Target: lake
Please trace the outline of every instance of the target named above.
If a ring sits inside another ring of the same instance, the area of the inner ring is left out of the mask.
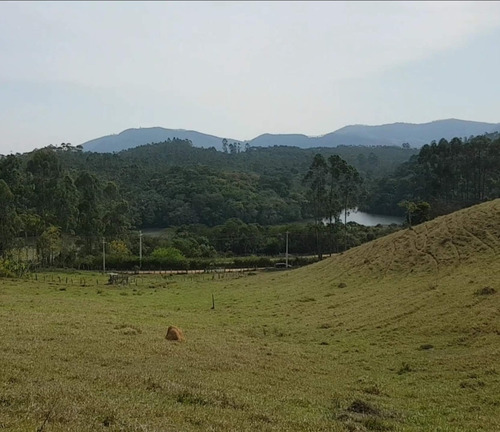
[[[404,217],[392,216],[373,214],[362,212],[355,209],[349,209],[347,217],[347,222],[355,222],[361,225],[369,226],[384,225],[398,224],[399,225],[404,222]],[[340,219],[343,223],[344,220],[344,211],[341,212]],[[329,222],[325,218],[325,223]]]

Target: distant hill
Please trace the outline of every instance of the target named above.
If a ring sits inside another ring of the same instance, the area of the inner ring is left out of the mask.
[[[117,152],[142,145],[166,141],[175,138],[192,141],[194,146],[206,148],[214,147],[218,149],[222,149],[222,138],[202,133],[196,131],[177,129],[167,129],[159,127],[150,128],[128,129],[118,134],[105,136],[88,141],[82,144],[85,151],[105,153]],[[228,139],[229,142],[242,142],[237,140]]]
[[[420,147],[434,140],[438,141],[442,138],[449,140],[455,137],[462,138],[500,131],[500,123],[489,123],[450,119],[421,124],[397,123],[376,126],[356,125],[346,126],[336,131],[317,137],[311,137],[301,134],[263,134],[247,142],[253,147],[292,146],[302,148],[329,147],[336,147],[342,145],[378,146],[382,145],[399,146],[404,143],[408,143],[413,147]],[[86,142],[82,144],[85,151],[102,152],[116,152],[146,144],[165,141],[174,138],[190,140],[195,147],[222,149],[222,142],[223,138],[195,131],[176,129],[167,129],[159,127],[151,128],[128,129],[116,135],[109,135]],[[246,143],[244,141],[228,138],[229,143]]]
[[[478,122],[453,119],[441,120],[422,124],[398,123],[376,126],[370,126],[356,125],[343,127],[332,134],[337,137],[342,137],[346,139],[351,139],[364,138],[368,140],[380,141],[386,144],[400,145],[405,142],[409,143],[413,146],[420,147],[434,140],[438,141],[442,138],[449,140],[455,137],[461,138],[480,135],[488,133],[496,132],[500,130],[500,124]]]
[[[259,136],[249,141],[249,145],[256,147],[288,146],[303,148],[308,148],[312,146],[311,143],[314,139],[302,134],[271,134],[267,133]]]

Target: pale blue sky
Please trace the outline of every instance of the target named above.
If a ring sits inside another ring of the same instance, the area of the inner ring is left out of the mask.
[[[25,151],[63,142],[80,143],[129,128],[157,126],[196,130],[224,137],[247,140],[263,133],[301,133],[320,136],[349,124],[419,123],[448,118],[500,123],[500,2],[0,2],[0,154]]]

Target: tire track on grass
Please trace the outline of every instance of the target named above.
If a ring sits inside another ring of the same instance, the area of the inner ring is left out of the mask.
[[[491,250],[496,253],[497,252],[496,248],[492,246],[473,233],[473,232],[466,228],[462,222],[462,229],[473,238],[477,239],[480,243],[484,245]]]
[[[456,218],[451,218],[449,222],[444,224],[447,232],[448,232],[451,245],[455,253],[458,258],[458,260],[457,264],[459,264],[463,261],[460,253],[459,250],[454,242],[454,235],[453,235],[451,230],[450,229],[450,225],[451,221],[457,223]]]
[[[430,262],[434,264],[437,270],[439,269],[439,265],[438,262],[433,255],[428,252],[424,251],[427,247],[427,233],[422,233],[418,234],[414,231],[413,230],[414,236],[414,244],[415,250],[419,253],[424,257],[429,258],[430,256]],[[423,239],[423,244],[420,248],[417,244],[418,239]],[[427,226],[426,225],[425,228],[427,232],[428,230]]]
[[[430,231],[428,227],[428,224],[424,224],[425,229],[426,231],[424,239],[425,239],[424,247],[428,250],[427,251],[423,251],[425,254],[431,257],[436,266],[436,270],[439,271],[440,267],[439,262],[435,255],[430,252],[429,247],[429,243]]]

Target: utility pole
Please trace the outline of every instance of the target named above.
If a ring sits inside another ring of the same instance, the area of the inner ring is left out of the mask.
[[[142,231],[139,231],[139,255],[140,265],[139,267],[141,270],[142,266],[142,235],[143,237]]]
[[[288,270],[288,243],[289,245],[288,238],[289,233],[287,230],[286,232],[286,267]]]
[[[102,244],[103,250],[102,248],[103,258],[103,272],[104,274],[106,270],[105,263],[105,247],[106,241],[105,243],[105,239],[103,236],[102,240]]]

